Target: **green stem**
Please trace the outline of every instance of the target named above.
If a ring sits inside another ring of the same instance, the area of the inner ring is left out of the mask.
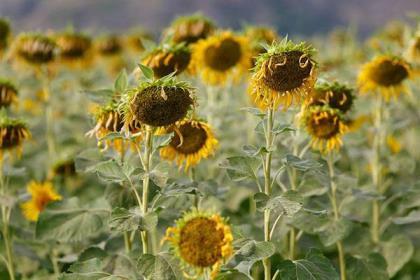
[[[46,74],[43,70],[44,69],[40,69],[40,71],[43,93],[46,99],[45,102],[45,117],[46,133],[45,137],[47,142],[48,154],[49,160],[47,160],[47,171],[49,167],[49,162],[53,159],[56,154],[56,151],[53,124],[54,126],[53,113],[53,109],[51,105],[50,86],[50,79],[47,72]]]
[[[124,235],[123,233],[124,238],[125,250],[127,254],[130,253],[132,246],[130,236],[130,232],[124,232]]]
[[[295,228],[292,227],[289,234],[289,257],[292,261],[295,257],[296,239],[296,232]],[[296,189],[296,170],[291,168],[287,167],[287,170],[291,188],[294,192]]]
[[[15,279],[14,265],[12,245],[10,236],[9,227],[10,215],[10,211],[7,206],[3,205],[1,207],[1,213],[2,221],[3,225],[2,232],[6,254],[8,272],[11,280]],[[5,189],[5,185],[3,171],[3,158],[4,157],[0,156],[0,195],[5,195],[6,190]]]
[[[327,154],[327,161],[329,170],[330,188],[330,199],[333,210],[334,218],[337,222],[340,218],[340,213],[339,208],[337,202],[336,192],[337,190],[337,186],[335,182],[335,176],[334,169],[333,156],[331,152]],[[342,243],[341,240],[336,242],[336,244],[338,252],[339,261],[340,275],[340,279],[342,280],[346,280],[346,270],[345,257],[344,248]]]
[[[272,132],[273,128],[274,116],[274,112],[273,107],[270,106],[267,111],[267,116],[266,135],[266,147],[268,151],[265,158],[264,165],[264,192],[267,196],[271,196],[271,166],[272,154],[273,134]],[[264,241],[270,241],[270,210],[266,209],[264,212]],[[264,273],[265,280],[271,280],[271,263],[269,258],[263,259]]]
[[[148,211],[148,198],[149,192],[150,174],[151,156],[153,147],[152,146],[152,142],[153,132],[151,126],[146,126],[145,145],[144,155],[143,160],[143,166],[145,174],[143,180],[142,204],[143,209],[143,214],[146,215]],[[145,254],[149,253],[148,231],[142,231],[141,236],[143,247],[143,253]]]
[[[372,168],[372,181],[375,188],[379,195],[382,192],[381,187],[381,165],[380,158],[381,150],[380,152],[382,142],[381,139],[383,134],[381,130],[382,130],[382,117],[383,113],[382,106],[383,106],[382,97],[378,94],[375,111],[375,115],[374,122],[375,128],[373,148],[373,160],[371,170]],[[379,200],[375,199],[372,202],[372,211],[371,234],[372,240],[376,245],[379,241],[380,215],[379,208],[380,210],[380,204]]]

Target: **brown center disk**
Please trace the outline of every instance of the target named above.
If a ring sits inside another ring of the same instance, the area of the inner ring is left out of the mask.
[[[183,145],[179,146],[180,142],[180,137],[176,132],[170,143],[173,148],[183,154],[191,154],[196,152],[200,150],[204,145],[206,141],[207,137],[206,131],[200,126],[193,126],[189,123],[185,123],[179,127],[179,131],[182,136],[183,140],[182,144]]]
[[[103,128],[111,132],[119,132],[122,128],[124,124],[123,117],[119,114],[115,112],[109,112],[103,116]],[[111,121],[109,121],[109,118],[111,118]]]
[[[181,257],[188,263],[200,267],[210,267],[222,258],[221,246],[223,243],[224,235],[223,230],[216,228],[216,222],[207,218],[198,217],[192,219],[185,224],[180,233],[180,238],[179,245]]]
[[[135,114],[137,119],[142,123],[153,126],[168,126],[185,117],[190,107],[193,103],[189,91],[184,89],[171,87],[163,87],[152,86],[145,89],[138,93],[132,105],[132,109]]]
[[[118,38],[114,37],[110,37],[103,41],[99,44],[99,50],[101,54],[106,55],[112,55],[120,52],[121,50],[121,46],[119,41]]]
[[[190,61],[191,56],[188,51],[181,51],[171,54],[172,53],[163,54],[151,59],[148,66],[152,68],[154,72],[154,76],[157,78],[160,78],[175,72],[178,74],[184,71],[187,67]],[[168,60],[168,55],[170,57]]]
[[[21,126],[14,126],[10,125],[5,128],[6,132],[2,137],[1,149],[6,149],[15,147],[20,145],[23,139],[22,132],[25,128]]]
[[[350,110],[352,106],[353,102],[353,98],[350,90],[331,91],[327,91],[317,90],[312,98],[311,97],[310,106],[320,106],[327,105],[333,109],[337,109],[344,113]]]
[[[328,117],[319,117],[319,113],[313,113],[311,118],[309,122],[309,130],[310,128],[312,134],[321,139],[329,139],[339,133],[339,122],[336,116],[334,116],[328,113]]]
[[[309,77],[312,69],[313,65],[308,56],[303,57],[304,53],[300,51],[292,51],[272,56],[270,59],[265,65],[263,81],[268,87],[275,91],[282,92],[289,91],[298,88],[303,84],[305,79]]]
[[[403,65],[394,63],[389,60],[385,60],[376,67],[372,71],[371,77],[376,83],[386,87],[389,86],[396,85],[400,83],[408,77],[408,73],[407,69]]]
[[[26,60],[32,63],[46,63],[51,61],[54,57],[54,50],[55,46],[49,42],[42,40],[29,40],[24,42],[23,42],[22,46],[19,51],[19,55],[23,57]]]
[[[222,41],[218,46],[209,46],[205,51],[205,63],[211,68],[217,71],[225,71],[234,66],[238,63],[241,57],[242,53],[240,44],[233,39],[227,38]]]
[[[198,40],[206,38],[213,30],[213,26],[207,22],[203,21],[198,21],[194,22],[188,22],[182,23],[176,26],[173,38],[174,42],[178,43],[183,42],[187,44],[195,43]]]
[[[86,51],[90,48],[91,44],[90,40],[86,39],[87,38],[75,37],[71,37],[70,36],[66,37],[58,38],[57,43],[61,50],[60,55],[65,58],[78,58],[83,57]]]

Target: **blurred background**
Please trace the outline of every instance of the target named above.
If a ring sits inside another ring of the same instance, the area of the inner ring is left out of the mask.
[[[360,36],[364,37],[391,20],[406,19],[416,12],[420,12],[420,0],[0,0],[0,16],[7,16],[13,23],[13,28],[19,30],[31,30],[52,28],[59,29],[71,25],[75,27],[95,31],[117,31],[139,26],[143,26],[147,30],[156,33],[171,22],[176,16],[200,11],[213,18],[224,27],[238,28],[247,23],[270,25],[274,27],[282,34],[314,35],[330,31],[336,27],[352,25],[356,27]]]

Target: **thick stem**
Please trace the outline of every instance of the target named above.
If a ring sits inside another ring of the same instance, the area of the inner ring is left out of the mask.
[[[330,188],[330,198],[334,216],[335,221],[338,221],[340,218],[340,213],[339,208],[337,202],[336,192],[337,190],[337,186],[335,182],[335,178],[333,158],[332,152],[327,155],[327,161],[329,170]],[[343,245],[341,241],[341,240],[336,242],[336,244],[338,252],[339,261],[340,275],[340,279],[342,280],[346,280],[346,274],[345,255]]]
[[[264,192],[267,196],[271,196],[271,166],[272,154],[273,134],[272,130],[273,130],[274,115],[274,111],[272,107],[270,107],[267,112],[266,139],[266,147],[268,151],[265,158],[264,167]],[[264,241],[270,241],[270,210],[264,210]],[[263,260],[265,280],[271,280],[271,263],[269,257]]]
[[[11,239],[9,229],[10,211],[7,206],[1,205],[1,213],[2,221],[3,225],[2,232],[4,243],[6,253],[7,265],[8,272],[11,280],[15,280],[14,266],[13,253]],[[3,173],[3,158],[0,154],[0,195],[5,195],[6,190]]]
[[[295,228],[292,227],[289,234],[289,257],[292,261],[295,257],[296,239],[296,232]],[[291,187],[292,191],[296,190],[296,170],[291,168],[287,167],[288,175]]]
[[[373,159],[371,168],[372,172],[372,181],[375,188],[378,194],[382,193],[381,186],[381,171],[380,152],[382,142],[381,139],[383,134],[382,131],[382,116],[383,112],[382,107],[383,106],[382,97],[378,94],[375,111],[375,115],[374,122],[375,128],[373,148]],[[371,232],[371,236],[372,240],[376,245],[379,241],[380,215],[379,211],[380,207],[379,200],[374,199],[372,202],[372,213]]]
[[[147,125],[146,129],[145,142],[145,147],[143,161],[143,166],[145,174],[143,180],[142,204],[143,209],[143,214],[146,215],[148,211],[148,198],[149,192],[150,174],[151,156],[153,147],[152,146],[152,140],[153,132],[151,127]],[[143,253],[145,254],[149,253],[148,231],[142,231],[141,236],[143,247]]]

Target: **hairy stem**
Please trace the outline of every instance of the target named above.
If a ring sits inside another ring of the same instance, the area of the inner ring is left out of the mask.
[[[337,186],[335,182],[335,176],[334,169],[333,156],[331,152],[327,154],[327,161],[329,170],[330,188],[330,199],[333,210],[334,218],[337,222],[340,218],[340,213],[339,208],[337,202],[336,192],[337,190]],[[342,280],[346,280],[346,272],[345,255],[343,245],[341,241],[341,240],[336,242],[336,244],[338,252],[339,261],[340,275],[340,279]]]
[[[273,131],[273,127],[274,117],[273,119],[274,111],[271,105],[267,112],[266,137],[266,147],[268,151],[265,158],[264,165],[264,193],[269,196],[271,195],[271,166],[272,154],[273,134],[272,129]],[[264,241],[270,241],[270,210],[266,209],[264,212]],[[265,280],[271,280],[271,263],[269,258],[265,258],[267,259],[263,259],[264,273]]]
[[[143,180],[143,189],[142,198],[143,214],[146,215],[148,211],[148,200],[149,190],[150,176],[151,156],[153,147],[152,146],[152,142],[153,132],[151,126],[146,126],[145,145],[144,155],[143,160],[143,166],[145,174]],[[148,231],[142,231],[141,236],[143,247],[143,253],[145,254],[149,253],[148,236]]]

